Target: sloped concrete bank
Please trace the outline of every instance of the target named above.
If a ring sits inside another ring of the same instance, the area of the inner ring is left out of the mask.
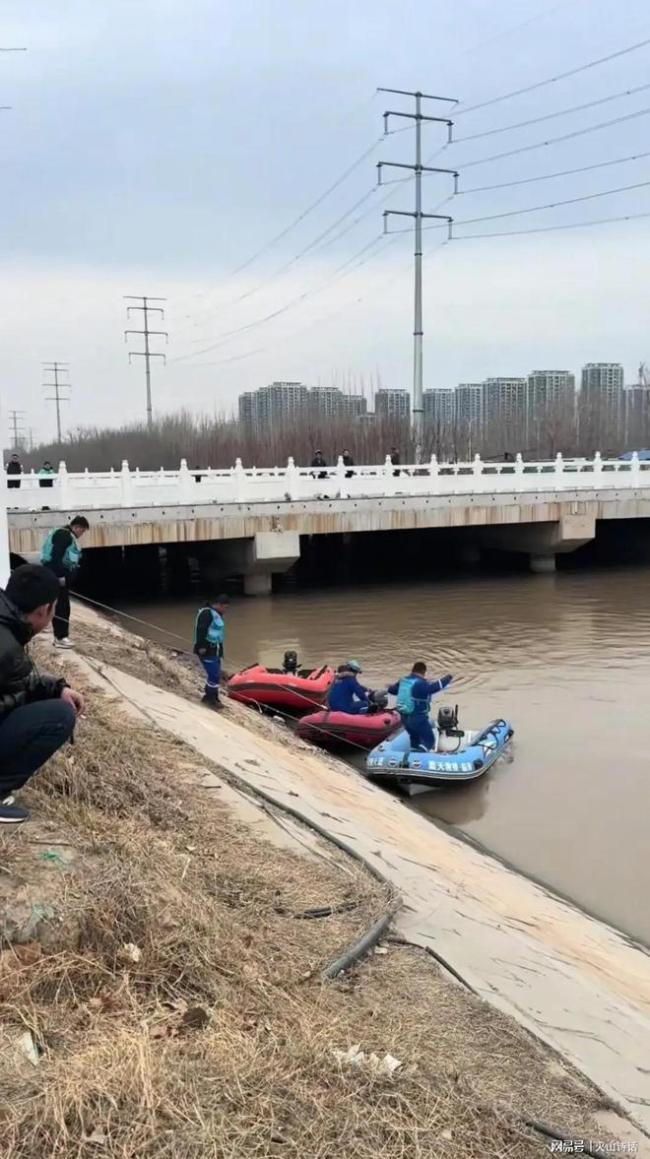
[[[78,612],[87,673],[166,733],[181,740],[251,790],[327,832],[391,883],[403,901],[395,922],[399,936],[433,953],[482,998],[506,1013],[577,1068],[621,1107],[644,1132],[650,1133],[650,955],[615,931],[490,857],[437,828],[338,761],[306,745],[282,729],[233,704],[217,717],[180,694],[188,689],[187,673],[178,676],[178,692],[142,680],[134,673],[145,668],[120,658],[120,642],[130,638],[84,609]],[[103,643],[96,628],[103,623]]]

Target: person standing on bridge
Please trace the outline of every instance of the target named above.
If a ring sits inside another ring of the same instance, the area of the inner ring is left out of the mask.
[[[80,566],[82,553],[79,541],[89,528],[89,523],[85,516],[79,515],[74,517],[68,525],[50,532],[46,539],[41,552],[41,563],[57,577],[59,584],[59,592],[53,621],[54,645],[60,648],[73,648],[69,635],[70,612],[69,583]]]
[[[224,653],[225,625],[223,616],[228,606],[228,597],[220,594],[216,599],[207,600],[197,614],[194,633],[194,652],[199,658],[206,675],[206,680],[202,702],[211,709],[218,710],[223,707],[219,694],[222,661]]]
[[[434,734],[429,714],[432,696],[445,689],[454,679],[450,673],[435,681],[427,681],[426,676],[427,668],[425,662],[416,662],[409,675],[387,687],[387,692],[397,697],[396,707],[400,714],[402,722],[408,733],[412,749],[432,750],[434,743]]]
[[[20,476],[22,475],[22,465],[18,454],[13,452],[6,467],[6,473],[8,477],[7,484],[8,488],[12,489],[16,489],[20,488],[21,482]]]

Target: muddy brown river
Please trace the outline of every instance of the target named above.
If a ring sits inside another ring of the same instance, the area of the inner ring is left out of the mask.
[[[431,818],[458,827],[471,839],[638,939],[650,945],[648,818],[650,806],[650,567],[630,569],[558,574],[554,576],[476,576],[445,582],[292,591],[262,599],[234,599],[228,617],[226,660],[230,670],[254,661],[277,665],[285,648],[295,648],[304,664],[359,659],[367,686],[379,687],[406,673],[415,659],[426,659],[432,677],[452,671],[457,679],[443,700],[460,704],[461,723],[473,728],[501,715],[515,725],[514,760],[500,763],[480,781],[460,789],[433,792],[417,799],[416,807]],[[196,600],[122,605],[124,610],[191,639]],[[147,633],[173,647],[170,636]]]

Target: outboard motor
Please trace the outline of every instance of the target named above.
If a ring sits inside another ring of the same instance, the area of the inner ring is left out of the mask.
[[[380,689],[380,690],[369,691],[368,698],[368,713],[369,715],[381,712],[386,710],[388,706],[388,697],[385,691]]]
[[[298,672],[298,656],[296,650],[288,650],[284,652],[283,663],[283,672],[287,674],[294,675]]]
[[[463,735],[463,730],[458,729],[458,705],[454,706],[443,706],[439,708],[437,716],[437,726],[440,733],[447,736],[454,737],[458,737]]]

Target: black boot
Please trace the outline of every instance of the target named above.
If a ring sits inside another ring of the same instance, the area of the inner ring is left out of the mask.
[[[219,698],[218,692],[214,691],[215,692],[205,693],[200,701],[207,707],[217,711],[222,709],[223,705]]]

